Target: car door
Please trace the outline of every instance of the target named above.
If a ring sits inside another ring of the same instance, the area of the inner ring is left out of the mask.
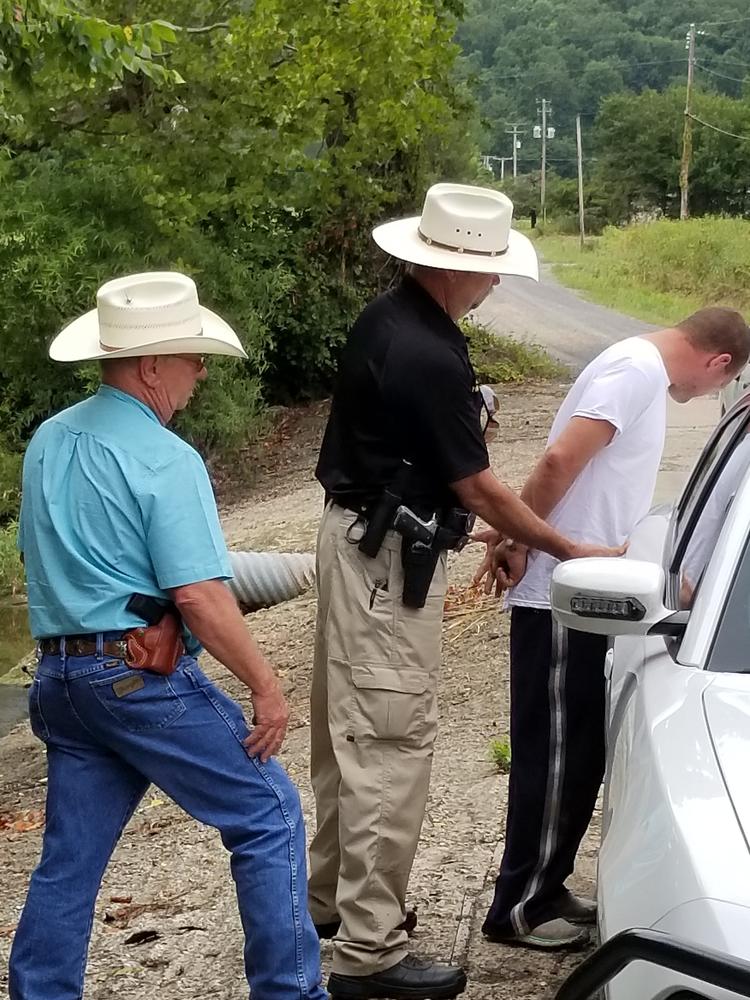
[[[748,404],[731,411],[713,433],[672,513],[654,510],[635,531],[628,556],[652,561],[660,551],[666,576],[665,604],[677,611],[690,611],[690,623],[682,636],[617,637],[609,657],[608,752],[599,872],[600,930],[604,939],[632,926],[656,926],[687,900],[701,896],[703,872],[696,860],[695,823],[685,821],[688,810],[703,810],[709,836],[721,833],[712,827],[726,821],[721,778],[703,715],[702,693],[712,680],[696,659],[697,638],[703,634],[721,599],[720,589],[710,583],[711,563],[733,494],[726,471],[750,462],[741,455],[748,443]],[[657,997],[656,983],[666,987],[676,980],[639,964],[617,978],[608,989],[608,1000]],[[680,656],[687,639],[688,656]],[[691,585],[686,587],[689,566]],[[706,996],[729,996],[718,992]]]

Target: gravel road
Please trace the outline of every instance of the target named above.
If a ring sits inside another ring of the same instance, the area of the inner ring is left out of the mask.
[[[573,291],[563,286],[554,278],[548,265],[543,264],[540,284],[518,277],[506,277],[476,312],[476,319],[498,332],[541,345],[575,372],[579,371],[601,351],[616,341],[646,332],[654,327],[583,299]]]

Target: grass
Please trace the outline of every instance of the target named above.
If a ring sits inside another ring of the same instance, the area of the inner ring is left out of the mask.
[[[509,383],[521,383],[528,380],[550,380],[565,377],[568,371],[541,347],[531,344],[527,344],[505,335],[496,334],[486,326],[465,320],[462,325],[469,345],[469,353],[479,381],[492,384]]]
[[[490,741],[490,758],[496,767],[499,773],[506,774],[510,772],[511,756],[511,750],[510,745],[507,741],[495,740]]]
[[[538,249],[561,282],[582,292],[591,300],[652,323],[666,326],[676,322],[703,306],[726,305],[743,311],[750,308],[750,223],[742,219],[704,218],[681,222],[662,220],[620,229],[610,228],[600,237],[589,238],[584,251],[580,249],[578,237],[545,233],[535,236]]]

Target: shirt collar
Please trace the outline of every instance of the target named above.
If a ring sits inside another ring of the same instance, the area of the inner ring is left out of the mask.
[[[105,397],[110,397],[131,405],[139,409],[157,424],[161,425],[159,419],[154,411],[146,404],[137,398],[114,387],[106,384],[101,384],[97,391],[97,395]]]
[[[411,276],[411,275],[405,274],[397,291],[409,298],[424,312],[431,327],[440,333],[465,346],[465,338],[461,329],[448,314],[428,292]]]

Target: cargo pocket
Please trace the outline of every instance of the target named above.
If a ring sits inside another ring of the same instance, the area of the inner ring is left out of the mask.
[[[148,671],[128,669],[107,672],[108,676],[91,681],[90,688],[102,707],[121,725],[130,732],[143,732],[167,727],[179,718],[186,710],[185,704],[175,691],[167,677]]]
[[[426,727],[426,707],[429,679],[424,671],[398,667],[359,664],[351,666],[352,682],[352,701],[349,719],[349,734],[355,741],[362,738],[403,742],[419,742],[423,739]]]

